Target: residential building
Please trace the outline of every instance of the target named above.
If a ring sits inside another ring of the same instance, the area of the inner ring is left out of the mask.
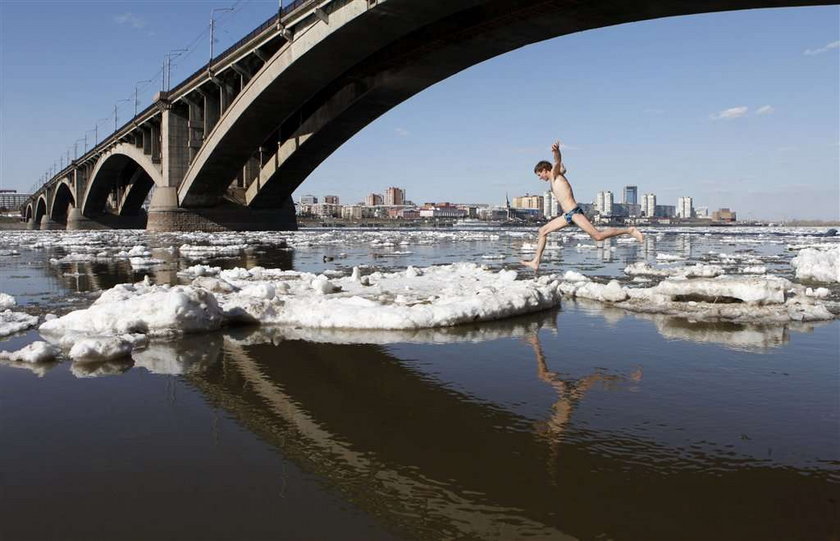
[[[611,191],[601,191],[596,194],[595,209],[596,213],[606,216],[611,216],[613,212],[613,195]]]
[[[17,211],[20,207],[26,203],[31,194],[17,193],[16,190],[0,190],[0,209],[12,210]]]
[[[526,194],[526,195],[514,198],[511,206],[516,209],[534,209],[539,210],[542,214],[544,207],[544,200],[543,196],[533,195]]]
[[[325,195],[324,198],[324,203],[329,204],[335,205],[339,205],[339,196],[335,195]]]
[[[656,202],[656,198],[655,194],[649,193],[643,195],[642,198],[641,211],[643,216],[650,218],[655,216]]]
[[[370,193],[365,199],[365,205],[370,206],[378,206],[383,204],[383,198],[381,194]]]
[[[679,197],[677,201],[677,213],[676,215],[678,218],[689,219],[693,217],[693,198],[688,196]]]
[[[384,204],[390,206],[397,206],[404,205],[405,201],[405,190],[397,187],[390,187],[386,189],[384,200]]]
[[[308,195],[305,195],[301,196],[300,201],[299,200],[300,205],[313,205],[318,203],[318,199],[316,196],[307,194]]]
[[[736,222],[736,213],[728,208],[722,208],[712,213],[712,221],[732,222]]]

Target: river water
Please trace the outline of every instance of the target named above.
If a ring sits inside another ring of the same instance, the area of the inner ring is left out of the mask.
[[[701,322],[671,316],[631,313],[600,303],[566,300],[553,310],[493,322],[429,331],[308,332],[303,339],[285,339],[269,328],[240,328],[155,343],[139,354],[99,364],[79,364],[66,359],[25,370],[19,363],[0,364],[0,539],[355,539],[828,540],[840,537],[840,322],[745,324]],[[97,233],[3,232],[0,241],[0,292],[15,296],[18,309],[34,315],[62,314],[90,305],[103,289],[148,278],[157,283],[179,283],[178,271],[199,263],[227,268],[259,266],[339,274],[361,265],[387,270],[465,261],[512,269],[534,241],[532,231],[449,232],[309,230],[295,233],[154,235],[138,231]],[[815,229],[711,229],[650,230],[643,244],[615,240],[598,245],[574,232],[558,236],[547,249],[543,273],[575,270],[589,276],[622,278],[625,266],[638,261],[693,263],[726,260],[734,267],[764,265],[767,273],[795,279],[790,263],[797,247],[826,242]],[[0,339],[0,350],[13,351],[40,338],[35,328]],[[145,263],[118,254],[139,244],[152,252]],[[839,299],[838,284],[823,284]]]

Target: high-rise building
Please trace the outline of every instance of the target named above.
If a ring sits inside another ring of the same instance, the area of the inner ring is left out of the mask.
[[[324,202],[325,204],[338,205],[339,203],[339,196],[335,195],[325,195],[324,198]]]
[[[383,197],[379,194],[371,193],[366,196],[365,201],[365,206],[378,206],[383,204]]]
[[[624,187],[623,201],[622,202],[626,204],[631,204],[633,205],[638,204],[638,186],[628,186],[630,185]]]
[[[595,208],[596,212],[605,216],[612,216],[613,199],[613,195],[611,191],[602,191],[597,193],[596,197]]]
[[[385,193],[384,204],[390,206],[403,205],[405,202],[405,190],[397,187],[388,187]]]
[[[643,215],[649,218],[655,216],[656,202],[656,198],[655,194],[650,193],[642,195],[642,201],[641,208]]]
[[[677,203],[677,218],[683,218],[687,219],[693,217],[693,198],[688,196],[679,197]]]
[[[300,204],[303,205],[313,205],[318,203],[318,200],[316,196],[307,194],[300,197]]]
[[[544,194],[543,199],[544,197],[544,205],[543,214],[545,218],[550,219],[554,217],[559,215],[559,204],[556,198],[551,190],[547,190]]]

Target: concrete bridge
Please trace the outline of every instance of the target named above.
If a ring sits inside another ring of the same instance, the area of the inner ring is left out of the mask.
[[[585,30],[642,20],[715,11],[837,3],[819,0],[516,0],[297,0],[171,90],[157,94],[155,102],[42,185],[21,211],[31,228],[62,228],[145,227],[151,231],[291,229],[296,227],[291,194],[323,160],[368,123],[420,91],[474,64],[538,41]],[[148,216],[142,206],[151,191]]]

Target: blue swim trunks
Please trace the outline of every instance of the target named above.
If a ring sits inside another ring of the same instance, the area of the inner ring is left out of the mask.
[[[573,216],[576,214],[585,214],[579,206],[576,207],[567,212],[562,215],[565,219],[567,223],[567,225],[571,225],[573,222]]]

